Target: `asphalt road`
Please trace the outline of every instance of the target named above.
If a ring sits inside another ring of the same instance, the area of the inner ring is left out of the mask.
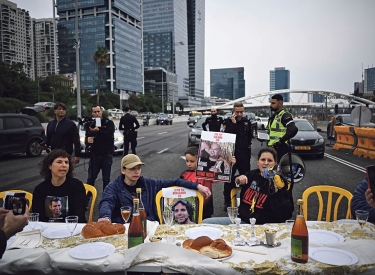
[[[146,165],[142,170],[142,176],[161,179],[177,178],[186,168],[183,155],[187,145],[187,134],[190,129],[185,122],[175,122],[171,125],[152,125],[139,128],[137,153]],[[325,156],[322,160],[311,157],[303,157],[306,167],[306,177],[299,183],[295,184],[293,194],[295,201],[302,196],[302,192],[308,187],[315,185],[330,185],[339,186],[353,192],[359,182],[365,178],[365,166],[373,164],[373,160],[358,157],[347,153],[334,150],[327,146]],[[45,152],[38,158],[29,158],[25,155],[19,154],[0,157],[0,169],[1,183],[0,191],[12,189],[21,189],[32,192],[35,186],[42,181],[37,165],[45,155]],[[228,215],[223,211],[223,184],[216,183],[213,190],[215,212],[213,216],[224,216]],[[85,182],[87,178],[88,158],[82,157],[74,172],[77,178]],[[121,155],[115,155],[112,167],[111,179],[116,178],[119,174]],[[94,221],[98,216],[98,204],[102,194],[101,174],[95,183],[98,193],[94,215]],[[252,169],[256,168],[256,156],[261,146],[260,142],[253,140],[251,165]],[[314,220],[317,212],[317,203],[309,205],[309,220]],[[344,211],[340,209],[340,218],[344,218]],[[324,131],[321,136],[325,137]]]

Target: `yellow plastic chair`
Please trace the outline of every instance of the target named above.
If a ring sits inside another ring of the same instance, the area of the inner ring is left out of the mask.
[[[350,206],[353,195],[349,191],[339,187],[326,185],[320,185],[318,186],[313,186],[308,188],[304,191],[302,195],[303,205],[303,214],[305,219],[307,220],[308,206],[308,198],[312,193],[316,193],[318,197],[319,203],[319,207],[317,221],[321,221],[322,219],[324,204],[321,192],[326,192],[328,193],[326,209],[325,221],[329,222],[331,221],[332,201],[332,196],[334,193],[339,195],[334,205],[333,214],[333,221],[337,220],[338,208],[342,199],[345,197],[348,201],[347,206],[346,219],[351,219],[351,215]]]
[[[198,223],[201,223],[203,218],[203,212],[204,198],[202,194],[197,190],[193,190],[196,191],[196,196],[198,199]],[[163,197],[163,193],[161,189],[156,195],[155,199],[158,217],[159,217],[160,224],[163,224],[162,214],[161,205],[161,198]],[[167,187],[169,188],[183,188],[188,190],[190,189],[182,187],[178,186]]]
[[[26,194],[25,196],[28,203],[28,209],[30,210],[32,206],[32,204],[33,194],[27,191],[23,190],[8,190],[0,192],[0,199],[2,199],[4,203],[5,197],[5,193],[8,192],[20,193],[24,193]]]
[[[239,206],[239,200],[237,200],[236,195],[237,197],[237,192],[241,190],[241,187],[237,187],[239,188],[234,188],[232,189],[230,194],[231,200],[231,206],[234,207]]]
[[[91,185],[87,184],[84,184],[85,189],[86,191],[86,196],[90,191],[92,195],[91,204],[89,209],[89,213],[88,222],[91,222],[92,220],[92,219],[94,208],[95,203],[97,195],[97,191],[95,187]]]

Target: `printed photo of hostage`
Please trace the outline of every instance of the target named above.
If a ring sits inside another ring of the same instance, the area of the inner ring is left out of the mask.
[[[174,221],[179,224],[194,224],[196,223],[192,221],[193,219],[194,210],[192,205],[189,201],[180,199],[177,199],[172,206],[172,210],[174,214]]]
[[[67,207],[67,199],[66,197],[48,196],[47,196],[45,204],[46,204],[45,208],[46,210],[45,212],[47,217],[49,218],[49,221],[59,221],[63,219],[67,212],[66,205]]]
[[[233,138],[231,134],[208,132],[203,132],[200,146],[199,151],[199,158],[197,168],[197,178],[203,178],[215,180],[224,181],[230,180],[231,170],[232,165],[236,162],[234,155],[233,157],[234,143],[235,139]],[[203,139],[203,135],[208,134],[207,138]],[[227,134],[230,137],[226,137]],[[216,141],[219,139],[222,141]]]

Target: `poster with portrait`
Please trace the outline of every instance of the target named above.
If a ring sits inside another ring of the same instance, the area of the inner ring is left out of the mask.
[[[47,196],[45,202],[45,214],[48,219],[49,222],[65,222],[64,219],[68,212],[69,211],[68,206],[68,197],[51,196]]]
[[[235,144],[236,135],[227,133],[217,132],[202,131],[201,139],[199,148],[199,152],[197,168],[196,173],[196,178],[201,179],[206,179],[220,181],[224,181],[229,182],[231,179],[231,174],[232,166],[230,162],[231,159],[234,154]]]
[[[187,189],[183,187],[174,187],[170,188],[162,188],[163,195],[162,202],[162,211],[169,210],[173,211],[173,224],[186,224],[197,223],[198,217],[198,204],[196,194],[196,190]]]

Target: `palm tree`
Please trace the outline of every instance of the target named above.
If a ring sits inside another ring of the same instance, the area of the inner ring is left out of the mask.
[[[98,46],[97,51],[93,54],[93,58],[98,67],[98,83],[97,102],[98,106],[99,104],[99,98],[101,79],[101,73],[102,69],[108,62],[110,57],[108,53],[108,50],[103,46]]]

